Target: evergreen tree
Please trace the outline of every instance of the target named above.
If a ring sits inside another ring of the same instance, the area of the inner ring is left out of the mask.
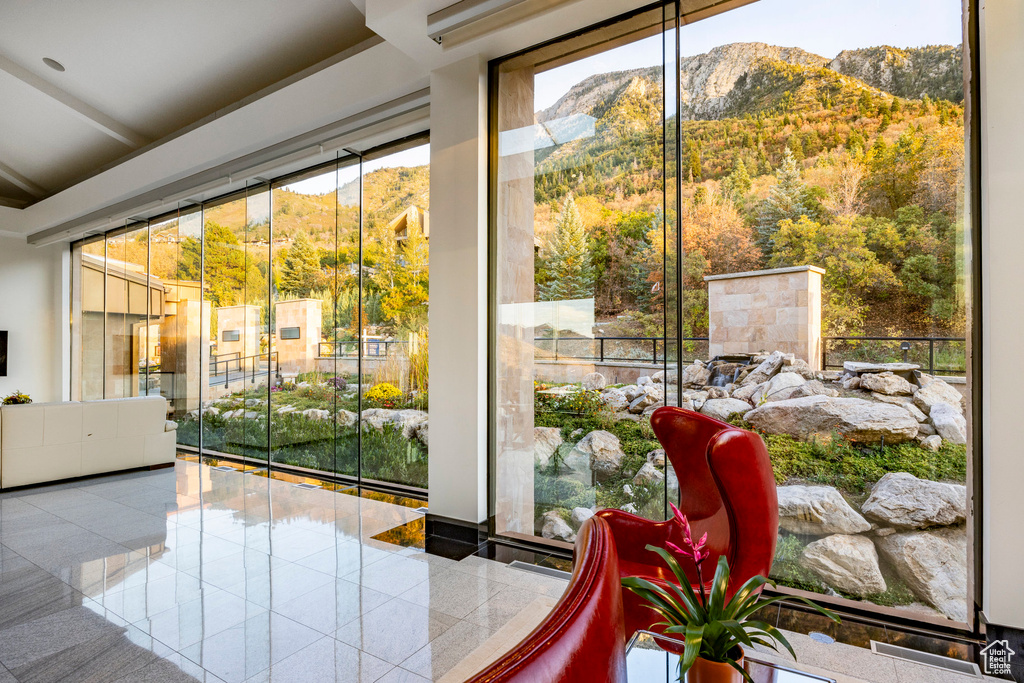
[[[698,151],[695,147],[690,147],[689,160],[690,178],[691,182],[700,182],[702,179],[702,171],[700,155]]]
[[[769,195],[762,203],[757,226],[757,242],[766,260],[771,257],[774,244],[774,237],[779,227],[779,223],[784,220],[797,220],[808,213],[805,201],[806,189],[801,177],[801,172],[796,160],[788,147],[784,151],[783,163],[776,172],[777,183],[772,189]]]
[[[305,232],[299,232],[288,252],[281,267],[280,284],[280,289],[287,294],[300,297],[305,297],[315,290],[323,288],[325,284],[325,279],[317,249],[309,239]]]
[[[539,300],[550,301],[581,299],[593,297],[596,277],[591,259],[587,235],[575,204],[574,198],[571,193],[567,197],[556,225],[545,269],[549,276],[548,281],[538,287]]]
[[[723,180],[722,187],[723,193],[735,202],[741,202],[746,195],[751,190],[752,182],[745,165],[741,157],[736,155],[732,172]]]
[[[898,114],[901,110],[901,106],[898,98],[894,97],[890,106],[889,110],[891,114]]]

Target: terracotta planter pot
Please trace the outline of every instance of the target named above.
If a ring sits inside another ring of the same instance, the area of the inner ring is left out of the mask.
[[[698,657],[685,676],[684,683],[745,683],[742,675],[728,663],[715,662]],[[744,664],[741,656],[737,661],[740,666]]]

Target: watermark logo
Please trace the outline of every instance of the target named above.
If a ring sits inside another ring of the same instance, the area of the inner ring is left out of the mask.
[[[1012,658],[1016,653],[1010,648],[1007,639],[993,641],[980,651],[984,659],[984,673],[987,675],[1010,675],[1010,663]]]

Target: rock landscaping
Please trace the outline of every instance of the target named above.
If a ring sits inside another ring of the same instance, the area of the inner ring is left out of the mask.
[[[673,497],[680,486],[649,426],[649,414],[666,401],[759,432],[766,442],[779,485],[780,537],[772,577],[790,586],[965,619],[966,612],[965,477],[966,403],[954,385],[921,372],[917,365],[898,363],[846,363],[840,372],[816,372],[791,355],[778,352],[696,361],[668,374],[658,372],[626,385],[611,384],[598,373],[589,374],[580,385],[557,388],[564,397],[574,391],[592,395],[595,409],[577,411],[535,410],[534,460],[537,471],[537,533],[567,541],[598,508],[612,507],[660,519],[666,485]]]

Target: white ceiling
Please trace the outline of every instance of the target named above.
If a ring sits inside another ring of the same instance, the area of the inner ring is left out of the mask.
[[[242,99],[333,56],[371,36],[360,11],[348,0],[181,0],[170,2],[143,0],[0,0],[0,204],[24,205],[53,194],[154,141],[158,141]],[[66,72],[56,72],[41,61],[47,56],[65,65]]]

